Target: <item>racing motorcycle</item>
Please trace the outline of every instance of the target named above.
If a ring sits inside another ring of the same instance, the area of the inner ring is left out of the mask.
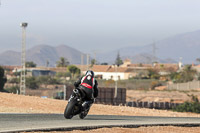
[[[68,101],[68,103],[66,107],[64,112],[64,116],[66,119],[70,119],[74,116],[79,114],[79,118],[84,119],[87,115],[89,111],[90,107],[90,105],[88,108],[84,108],[83,105],[85,101],[84,99],[85,95],[84,91],[78,88],[74,88],[76,89],[73,89],[73,92],[70,97]]]

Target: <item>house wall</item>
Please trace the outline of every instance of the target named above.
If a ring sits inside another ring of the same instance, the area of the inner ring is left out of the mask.
[[[125,73],[119,72],[117,72],[117,74],[114,72],[95,72],[95,76],[97,76],[101,75],[103,77],[101,78],[107,80],[111,79],[111,76],[113,80],[117,80],[115,79],[120,80],[118,78],[119,76],[121,80],[127,79],[129,79],[125,77]],[[82,72],[85,73],[85,71]]]
[[[135,77],[137,74],[135,73],[124,73],[125,77],[125,79],[127,79]]]
[[[124,80],[125,78],[125,74],[120,72],[114,73],[116,72],[105,72],[107,73],[103,73],[103,79],[110,80],[108,79],[116,80],[120,80],[118,79]]]

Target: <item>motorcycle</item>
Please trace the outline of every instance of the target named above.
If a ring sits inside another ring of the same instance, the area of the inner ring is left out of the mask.
[[[64,112],[64,116],[66,119],[70,119],[74,116],[79,114],[79,118],[82,119],[84,119],[87,115],[89,111],[90,107],[90,105],[88,108],[84,108],[83,105],[85,101],[84,99],[85,95],[85,93],[83,92],[84,91],[78,88],[75,88],[68,101],[68,103],[66,107]]]

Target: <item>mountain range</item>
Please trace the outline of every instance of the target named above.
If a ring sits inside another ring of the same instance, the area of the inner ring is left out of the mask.
[[[58,61],[60,57],[64,57],[72,64],[80,64],[81,60],[81,54],[83,54],[83,53],[75,49],[65,45],[60,45],[56,47],[51,46],[47,45],[38,45],[26,51],[26,61],[31,61],[35,62],[38,66],[46,66],[47,61],[49,62],[49,66],[55,66],[56,62]],[[7,51],[0,54],[0,65],[20,65],[21,63],[21,54],[20,52],[12,51]]]
[[[152,63],[152,61],[157,61],[163,63],[175,63],[182,59],[183,63],[194,63],[197,58],[200,58],[200,30],[192,32],[186,33],[173,36],[163,40],[155,42],[154,43],[142,46],[135,46],[125,47],[108,52],[96,54],[97,59],[100,63],[107,62],[110,64],[113,64],[117,56],[118,51],[122,59],[127,59],[127,58],[131,59],[132,63]],[[55,66],[56,62],[58,61],[60,57],[66,57],[71,64],[81,64],[81,56],[82,52],[66,45],[60,45],[55,47],[47,45],[38,45],[27,50],[26,60],[35,62],[39,66],[46,66],[47,59],[50,66]],[[0,54],[0,65],[20,65],[21,60],[21,56],[20,52],[12,51],[6,51]],[[86,64],[86,58],[83,63]]]
[[[196,59],[200,57],[200,52],[199,54],[200,48],[200,30],[197,31],[191,32],[190,32],[177,35],[155,42],[154,43],[142,46],[135,46],[125,47],[99,55],[99,56],[98,60],[107,62],[114,61],[116,57],[118,52],[119,52],[122,58],[124,59],[128,58],[132,60],[132,63],[149,63],[153,60],[164,63],[174,63],[180,61],[181,59],[183,63],[195,63]],[[107,58],[104,57],[106,56]]]

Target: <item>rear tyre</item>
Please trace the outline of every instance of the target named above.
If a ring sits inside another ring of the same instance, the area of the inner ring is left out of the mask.
[[[77,102],[76,100],[71,100],[67,105],[64,112],[64,116],[66,119],[70,119],[75,115],[74,112],[75,106]]]
[[[89,109],[85,111],[83,111],[79,114],[79,118],[82,119],[84,119],[87,115],[89,111]]]

